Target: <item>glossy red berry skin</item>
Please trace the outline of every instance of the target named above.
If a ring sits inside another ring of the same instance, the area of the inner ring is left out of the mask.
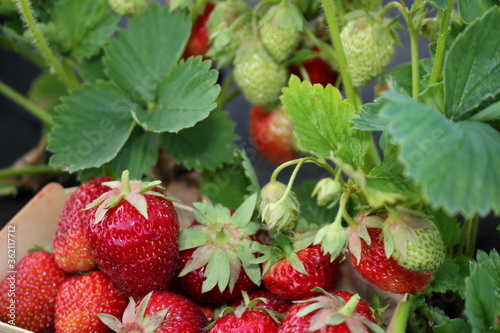
[[[242,333],[274,333],[278,331],[279,325],[272,317],[265,313],[260,311],[247,309],[239,318],[233,313],[227,315],[217,319],[212,327],[207,333],[235,333],[239,332]]]
[[[265,289],[257,289],[247,294],[250,300],[257,298],[264,298],[267,302],[259,301],[256,306],[268,309],[276,312],[280,314],[285,315],[293,304],[292,302],[279,298],[278,296],[272,293]],[[243,297],[232,302],[231,306],[235,308],[240,305],[244,303]]]
[[[78,333],[108,333],[109,329],[96,315],[100,313],[105,313],[120,318],[127,305],[127,298],[120,292],[109,278],[103,273],[99,271],[94,271],[84,275],[74,276],[67,280],[60,288],[57,295],[56,308],[56,322],[55,326],[57,332]]]
[[[324,59],[318,56],[307,60],[302,63],[302,65],[306,71],[309,77],[309,81],[313,84],[320,84],[325,87],[329,84],[335,86],[339,77],[339,73],[333,69],[331,65]],[[290,69],[291,74],[297,75],[299,78],[303,79],[299,69],[297,66],[291,66]],[[319,52],[319,50],[316,46],[311,49],[314,51]]]
[[[101,221],[89,224],[88,235],[90,246],[96,262],[104,273],[110,277],[124,294],[135,298],[142,297],[152,291],[167,291],[177,270],[179,255],[177,241],[179,226],[177,214],[171,201],[154,195],[146,194],[148,214],[147,220],[142,214],[127,201],[123,200],[116,206],[108,210]]]
[[[412,271],[401,266],[392,258],[386,258],[384,244],[381,238],[381,229],[377,228],[367,228],[372,243],[368,246],[365,241],[361,240],[362,247],[359,265],[354,255],[350,255],[351,262],[354,268],[368,281],[381,289],[395,293],[416,293],[424,290],[428,287],[434,276],[434,272],[418,272]]]
[[[258,105],[252,107],[250,111],[250,119],[249,123],[250,129],[250,136],[255,147],[258,153],[267,160],[274,164],[278,165],[291,160],[298,158],[299,156],[293,145],[293,126],[289,117],[283,109],[279,109],[272,111],[264,111],[264,106]]]
[[[43,250],[39,250],[28,254],[20,260],[12,271],[7,274],[0,284],[0,321],[14,325],[37,333],[54,327],[56,296],[59,288],[68,277],[56,264],[54,258],[53,254]]]
[[[209,38],[209,33],[207,27],[207,22],[214,7],[214,4],[208,1],[205,5],[204,11],[197,18],[192,28],[191,33],[184,52],[183,57],[185,59],[192,56],[204,56],[210,47]]]
[[[300,251],[297,254],[305,269],[308,275],[301,273],[294,269],[287,259],[281,259],[274,264],[264,276],[262,280],[265,288],[282,299],[289,300],[299,300],[317,293],[310,290],[316,287],[320,287],[325,290],[331,290],[337,281],[338,259],[330,263],[330,255],[323,253],[320,245],[312,245],[307,248]]]
[[[86,236],[86,225],[91,222],[95,209],[84,210],[86,206],[94,201],[102,194],[110,189],[101,183],[113,180],[108,177],[99,177],[91,180],[79,186],[66,202],[58,222],[55,238],[53,244],[53,250],[56,262],[61,269],[69,274],[90,271],[97,268],[91,252]]]

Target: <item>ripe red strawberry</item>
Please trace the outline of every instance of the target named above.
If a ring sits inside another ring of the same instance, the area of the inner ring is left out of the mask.
[[[193,299],[202,302],[224,304],[240,296],[242,291],[249,291],[256,288],[261,276],[259,264],[251,261],[255,258],[255,250],[251,247],[256,242],[254,236],[259,229],[260,225],[251,221],[256,205],[256,195],[254,194],[245,200],[243,204],[232,214],[230,210],[220,205],[213,206],[207,202],[193,204],[195,216],[198,223],[180,232],[179,243],[181,251],[179,283],[184,292]]]
[[[356,230],[352,231],[349,240],[350,259],[353,266],[366,280],[381,289],[396,293],[414,293],[425,290],[433,279],[434,272],[416,272],[403,267],[395,261],[393,257],[387,258],[383,241],[381,238],[382,228],[361,224]]]
[[[271,111],[265,111],[264,106],[256,105],[251,108],[249,124],[250,130],[250,136],[257,152],[267,160],[277,165],[299,157],[298,153],[295,149],[293,143],[293,125],[285,110],[282,108]]]
[[[214,7],[214,4],[210,2],[205,3],[204,11],[197,18],[192,28],[191,33],[184,52],[183,57],[187,58],[191,56],[197,56],[199,55],[204,56],[210,47],[209,40],[209,35],[207,27],[207,22]]]
[[[277,239],[282,251],[278,252],[278,259],[275,263],[271,262],[266,263],[265,273],[262,280],[266,289],[281,298],[287,300],[299,300],[317,294],[311,289],[318,287],[325,289],[331,289],[335,284],[337,280],[337,275],[338,259],[331,261],[330,254],[324,254],[320,245],[308,245],[304,248],[293,249],[291,245],[286,245],[285,241]],[[284,256],[279,257],[279,252],[284,253]],[[298,244],[299,239],[297,239],[295,244]]]
[[[67,273],[74,273],[90,271],[97,267],[92,256],[88,242],[86,238],[86,225],[91,221],[94,210],[83,210],[86,206],[95,200],[101,195],[109,190],[109,187],[101,183],[113,180],[110,177],[95,178],[81,185],[70,197],[66,202],[58,222],[55,238],[53,244],[53,250],[56,263],[61,269]]]
[[[7,274],[0,284],[0,321],[38,333],[54,327],[55,309],[55,304],[57,292],[59,288],[68,277],[55,263],[53,254],[43,250],[39,250],[28,254],[19,261]]]
[[[179,226],[177,215],[172,203],[158,188],[159,181],[144,183],[128,180],[128,170],[122,174],[122,180],[109,184],[112,190],[102,195],[93,205],[99,205],[96,211],[94,222],[88,224],[88,238],[91,250],[96,262],[102,271],[110,277],[121,291],[128,296],[141,297],[152,291],[166,291],[170,284],[176,272],[179,256],[177,241]]]
[[[201,309],[187,298],[167,292],[152,292],[147,295],[138,304],[131,298],[128,306],[125,311],[121,322],[114,316],[107,314],[99,314],[99,318],[109,327],[115,332],[124,333],[144,332],[167,333],[199,333],[206,326],[207,322],[205,315]]]
[[[245,303],[235,308],[229,307],[224,309],[221,315],[213,324],[208,333],[227,333],[236,332],[261,333],[270,333],[277,332],[282,316],[266,308],[260,307],[260,304],[266,300],[258,298],[250,299],[246,293],[243,293]]]
[[[264,299],[255,305],[278,313],[285,316],[289,309],[293,304],[289,301],[284,300],[280,298],[274,294],[265,289],[258,289],[248,293],[248,297],[252,300],[257,298]],[[231,303],[231,307],[235,308],[244,303],[244,297],[236,300]]]
[[[60,288],[57,295],[56,306],[56,321],[55,326],[57,332],[92,333],[106,333],[110,330],[103,324],[96,314],[103,313],[107,313],[116,316],[121,316],[127,304],[127,300],[125,296],[121,294],[111,280],[100,271],[94,271],[84,275],[74,276],[67,280]]]
[[[329,293],[323,291],[322,295],[305,300],[296,302],[290,309],[284,320],[278,332],[280,333],[295,332],[330,333],[349,333],[353,332],[366,333],[373,332],[380,333],[385,332],[373,322],[375,321],[368,305],[356,295],[343,291],[336,291]],[[333,319],[337,324],[330,324]]]
[[[331,65],[326,60],[319,56],[304,61],[301,65],[303,66],[309,77],[309,81],[313,84],[320,84],[326,87],[329,84],[335,86],[339,77],[339,73],[333,69]],[[303,80],[304,79],[301,74],[299,68],[296,66],[291,66],[289,69],[292,74],[296,75]],[[316,52],[319,52],[319,48],[315,46],[311,49]]]

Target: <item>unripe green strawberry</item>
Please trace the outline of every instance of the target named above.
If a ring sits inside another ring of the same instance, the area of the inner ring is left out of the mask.
[[[324,178],[319,180],[312,192],[311,196],[317,196],[317,205],[322,206],[330,204],[340,197],[341,190],[342,186],[338,181],[332,178]]]
[[[249,20],[250,16],[245,14],[250,12],[251,8],[243,1],[224,1],[216,3],[214,8],[211,13],[206,25],[209,35],[210,47],[206,54],[209,58],[213,60],[218,68],[225,67],[231,63],[234,59],[235,54],[241,43],[251,38],[252,34],[250,22]]]
[[[371,17],[363,16],[349,22],[343,29],[340,35],[349,66],[352,82],[355,87],[360,87],[366,84],[382,73],[384,69],[391,61],[393,57],[397,40],[394,33],[386,24],[378,21]]]
[[[260,210],[263,221],[267,224],[270,229],[278,231],[283,230],[292,230],[295,226],[300,212],[298,199],[292,191],[291,191],[286,194],[286,185],[280,182],[274,182],[268,184],[262,188],[261,195]]]
[[[445,251],[444,246],[440,232],[436,225],[430,220],[420,213],[406,210],[398,210],[390,213],[384,225],[383,231],[383,235],[385,243],[386,255],[391,256],[402,266],[413,271],[420,272],[432,272],[437,270],[443,262],[445,258]]]
[[[148,7],[150,0],[108,0],[109,4],[113,11],[120,15],[131,15],[140,14]]]
[[[271,56],[278,62],[280,62],[288,58],[296,48],[300,39],[300,32],[302,29],[304,20],[298,8],[288,3],[281,3],[271,7],[271,8],[260,21],[260,36],[263,44]]]
[[[234,68],[233,72],[235,81],[241,90],[246,99],[252,104],[257,105],[263,105],[277,101],[281,93],[282,88],[286,85],[288,74],[287,69],[283,66],[275,62],[259,41],[254,40],[244,44],[239,49],[234,62]]]

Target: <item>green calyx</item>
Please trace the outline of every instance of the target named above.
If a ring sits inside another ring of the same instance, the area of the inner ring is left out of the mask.
[[[221,313],[220,317],[228,315],[232,313],[238,318],[241,318],[243,314],[247,311],[258,311],[264,313],[269,316],[278,323],[285,317],[279,313],[258,305],[261,302],[268,304],[268,299],[260,297],[251,299],[250,298],[246,291],[242,291],[242,295],[243,297],[244,303],[235,308],[229,306],[224,308]]]
[[[286,191],[287,187],[283,183],[277,182],[266,184],[261,191],[261,200],[259,208],[262,219],[269,229],[275,231],[288,231],[293,229],[297,222],[300,211],[298,199],[292,191]]]
[[[181,251],[195,248],[191,259],[180,273],[181,277],[193,271],[205,266],[205,279],[202,286],[202,292],[206,292],[217,286],[222,293],[227,288],[232,291],[240,274],[242,267],[248,276],[255,284],[259,284],[261,275],[259,265],[255,260],[254,241],[250,237],[256,234],[259,229],[259,225],[251,221],[256,205],[257,195],[253,194],[245,200],[242,204],[232,215],[230,210],[220,205],[212,205],[206,202],[197,203],[193,204],[195,217],[200,224],[181,231],[179,239],[179,247]]]
[[[145,316],[145,312],[147,307],[154,292],[151,292],[145,296],[136,309],[136,303],[133,298],[129,298],[129,303],[122,316],[122,321],[115,317],[108,314],[99,314],[97,315],[103,323],[115,332],[120,333],[153,333],[161,326],[167,315],[169,308],[163,309],[153,314]]]
[[[317,196],[317,204],[320,206],[324,206],[329,204],[328,208],[333,207],[336,203],[340,196],[342,186],[339,181],[332,178],[324,178],[319,180],[310,196]]]
[[[162,181],[144,182],[137,180],[129,181],[129,170],[124,170],[120,181],[115,181],[105,182],[102,184],[111,188],[111,190],[103,194],[93,202],[86,206],[86,210],[97,207],[97,209],[95,213],[94,224],[99,223],[105,216],[108,210],[118,205],[120,202],[125,201],[129,202],[144,218],[148,219],[148,214],[147,203],[145,195],[153,195],[167,200],[174,201],[173,199],[167,197],[162,193],[153,190],[158,189],[165,190],[160,185]]]
[[[354,294],[347,302],[340,297],[333,295],[318,287],[312,289],[323,294],[306,300],[295,302],[298,303],[310,303],[299,312],[296,316],[301,317],[312,315],[310,325],[308,331],[318,331],[325,327],[332,326],[336,326],[345,323],[349,328],[351,332],[365,332],[364,326],[368,327],[374,333],[384,332],[380,327],[371,322],[366,318],[359,316],[354,313],[355,309],[361,300],[358,294]]]
[[[386,257],[393,257],[401,266],[414,271],[423,272],[436,271],[444,261],[446,253],[440,232],[436,225],[425,215],[419,212],[412,211],[405,209],[397,209],[390,212],[383,228],[383,234]]]
[[[349,235],[348,242],[348,246],[349,252],[356,258],[358,265],[361,259],[361,255],[362,245],[361,240],[364,240],[367,245],[371,245],[371,239],[368,232],[367,228],[382,228],[384,224],[384,219],[378,216],[374,215],[369,215],[365,213],[359,213],[354,219],[359,225],[347,227],[347,231]]]

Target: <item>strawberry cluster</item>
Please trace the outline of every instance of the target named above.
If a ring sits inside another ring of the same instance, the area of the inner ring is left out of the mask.
[[[257,193],[250,196],[235,211],[206,201],[193,204],[195,219],[189,228],[180,230],[176,209],[157,182],[130,181],[126,170],[119,182],[105,177],[94,179],[80,186],[67,201],[58,223],[53,252],[38,250],[27,255],[17,265],[17,293],[14,299],[8,293],[10,282],[7,277],[0,283],[0,320],[7,321],[8,303],[14,301],[17,308],[17,326],[38,332],[53,328],[58,332],[160,332],[319,332],[383,332],[371,309],[358,295],[336,290],[341,255],[326,251],[332,238],[325,236],[323,242],[317,242],[317,235],[323,231],[294,232],[300,206],[295,194],[284,184],[274,181],[264,187],[258,200]],[[356,218],[357,226],[349,229],[348,251],[354,268],[371,283],[382,289],[396,293],[415,293],[425,289],[445,256],[438,230],[431,221],[410,211],[398,210],[385,215],[359,214]]]

